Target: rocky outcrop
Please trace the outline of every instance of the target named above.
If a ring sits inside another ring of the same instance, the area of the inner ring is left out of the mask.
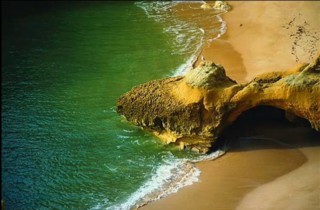
[[[274,72],[261,75],[246,84],[239,84],[227,77],[223,67],[212,62],[203,62],[196,68],[191,70],[184,76],[162,79],[149,82],[138,86],[122,96],[118,101],[117,106],[118,113],[124,115],[128,121],[152,131],[166,143],[176,144],[183,148],[190,149],[200,153],[206,153],[215,142],[221,131],[237,119],[244,111],[260,105],[266,105],[276,107],[287,111],[287,116],[297,116],[309,120],[313,128],[319,131],[320,127],[320,62],[319,56],[314,63],[301,65],[291,70],[283,72]]]
[[[227,2],[223,1],[215,1],[213,5],[210,4],[212,3],[205,3],[201,5],[201,8],[204,9],[212,9],[226,11],[230,11],[231,9],[231,7]]]

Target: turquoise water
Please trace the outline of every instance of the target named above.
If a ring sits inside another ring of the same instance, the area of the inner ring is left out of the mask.
[[[194,183],[199,172],[191,165],[185,164],[184,158],[193,156],[169,146],[163,145],[152,135],[128,123],[114,111],[117,98],[134,86],[147,81],[171,75],[192,57],[195,52],[189,49],[198,47],[200,42],[195,42],[186,50],[181,50],[184,42],[176,43],[176,33],[164,33],[164,23],[148,17],[142,5],[132,2],[93,2],[68,2],[46,11],[39,9],[25,15],[15,16],[2,20],[2,174],[2,197],[8,209],[126,209],[142,201],[147,195],[168,186],[169,180],[181,181],[178,175],[172,179],[178,167],[191,176],[183,185]],[[178,189],[176,185],[169,185],[173,189]],[[160,192],[154,198],[149,196],[149,200],[156,199]]]

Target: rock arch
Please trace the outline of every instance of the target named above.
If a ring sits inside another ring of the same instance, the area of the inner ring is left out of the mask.
[[[127,93],[120,97],[117,103],[117,112],[125,116],[127,120],[145,128],[151,131],[162,139],[164,142],[177,144],[182,148],[188,148],[201,153],[207,153],[210,147],[215,144],[216,140],[223,130],[230,125],[244,112],[255,107],[263,105],[270,106],[285,110],[293,116],[295,115],[308,120],[313,128],[320,131],[320,58],[318,57],[313,64],[304,64],[287,71],[266,73],[257,77],[251,81],[245,84],[238,84],[227,76],[223,67],[212,62],[207,61],[203,62],[197,67],[191,70],[184,76],[156,80],[137,86]]]

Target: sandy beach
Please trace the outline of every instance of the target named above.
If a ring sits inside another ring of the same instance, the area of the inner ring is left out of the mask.
[[[243,2],[239,1],[235,2],[231,1],[230,5],[234,8],[229,12],[221,16],[227,22],[227,33],[217,40],[205,46],[200,54],[207,60],[212,60],[223,65],[230,77],[239,82],[243,82],[247,81],[264,72],[287,70],[300,63],[308,63],[313,61],[320,51],[320,30],[319,26],[320,18],[320,3],[308,1],[304,2],[296,1],[292,2],[286,1],[257,1]]]
[[[182,189],[178,192],[153,203],[149,204],[141,209],[186,209],[193,210],[197,209],[206,210],[257,209],[318,209],[320,204],[319,195],[320,191],[319,184],[320,145],[319,141],[320,135],[307,127],[295,127],[293,132],[292,125],[281,122],[271,125],[267,123],[257,124],[253,122],[245,126],[238,125],[239,127],[231,130],[233,137],[228,137],[232,139],[231,148],[224,156],[212,161],[201,162],[195,165],[201,170],[200,181],[192,185]]]
[[[240,120],[237,125],[229,130],[230,150],[223,156],[213,161],[200,162],[195,165],[201,170],[200,181],[160,200],[149,204],[140,209],[161,209],[220,210],[249,210],[253,209],[263,210],[294,209],[299,210],[320,209],[320,134],[303,125],[294,125],[284,122],[271,121],[258,123],[254,122],[246,123]],[[320,12],[320,2],[271,2],[229,2],[233,9],[221,17],[227,22],[227,33],[217,40],[204,46],[199,57],[203,56],[207,60],[211,60],[224,66],[228,76],[240,83],[247,81],[264,72],[287,70],[301,63],[311,62],[320,53]]]

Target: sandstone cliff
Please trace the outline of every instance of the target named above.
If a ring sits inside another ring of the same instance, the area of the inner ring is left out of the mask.
[[[118,100],[117,107],[117,112],[125,116],[127,120],[152,131],[165,142],[179,145],[182,148],[187,148],[202,153],[206,153],[215,142],[221,131],[237,119],[241,113],[247,110],[260,105],[266,105],[276,107],[287,111],[288,115],[298,116],[308,120],[313,128],[319,131],[320,127],[320,55],[313,64],[305,64],[284,72],[273,72],[261,75],[246,84],[239,84],[227,77],[223,67],[212,62],[203,62],[196,68],[191,70],[183,77],[168,78],[149,82],[136,87],[124,95]]]

